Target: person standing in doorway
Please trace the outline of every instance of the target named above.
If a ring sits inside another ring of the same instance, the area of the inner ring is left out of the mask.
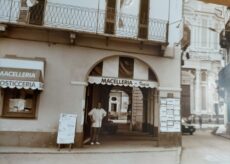
[[[103,119],[106,115],[107,114],[105,110],[101,107],[101,103],[99,102],[97,106],[97,108],[93,108],[88,114],[90,116],[91,122],[92,123],[91,126],[91,143],[90,143],[91,145],[96,144],[100,144],[99,139],[99,135],[102,124],[102,121]]]

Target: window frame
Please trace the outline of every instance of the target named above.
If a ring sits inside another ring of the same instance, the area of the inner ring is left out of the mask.
[[[149,14],[150,0],[142,0],[140,1],[139,12],[139,16],[138,31],[138,38],[145,39],[149,38],[148,37],[149,27]]]
[[[3,97],[3,104],[2,113],[2,117],[7,118],[28,118],[35,119],[36,117],[38,100],[39,94],[40,92],[37,90],[32,90],[33,92],[32,103],[32,107],[31,112],[13,112],[9,111],[10,93],[9,93],[11,88],[1,88],[1,90]],[[23,90],[21,89],[13,88],[12,91],[16,89],[17,90]]]

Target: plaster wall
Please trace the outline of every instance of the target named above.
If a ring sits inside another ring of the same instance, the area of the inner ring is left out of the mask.
[[[78,115],[77,122],[77,132],[82,132],[82,124],[81,126],[83,111],[83,104],[85,97],[85,83],[87,83],[87,76],[90,70],[99,62],[105,58],[112,56],[127,56],[139,59],[149,65],[154,71],[158,77],[159,81],[160,87],[170,88],[172,89],[179,88],[179,67],[180,59],[177,58],[173,59],[137,54],[117,52],[97,49],[63,45],[55,44],[57,45],[52,45],[45,43],[29,41],[25,41],[12,39],[1,39],[0,44],[0,57],[3,57],[8,54],[13,54],[22,57],[41,57],[46,59],[45,80],[45,90],[41,93],[37,111],[37,118],[32,120],[26,119],[12,119],[0,118],[0,131],[28,131],[51,132],[56,132],[57,130],[59,116],[61,112],[70,113],[75,113]]]

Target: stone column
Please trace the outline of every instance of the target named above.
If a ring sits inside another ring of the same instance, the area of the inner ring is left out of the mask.
[[[196,74],[195,87],[195,113],[198,114],[201,112],[201,96],[200,85],[201,81],[200,72],[201,72],[200,69],[196,69],[196,73],[195,76]]]
[[[208,103],[207,108],[208,115],[209,113],[210,115],[213,111],[213,106],[215,101],[213,95],[214,97],[214,92],[213,94],[214,89],[212,84],[214,80],[213,80],[212,76],[212,72],[208,71],[210,72],[207,72],[207,92],[208,90],[207,99],[207,105]]]

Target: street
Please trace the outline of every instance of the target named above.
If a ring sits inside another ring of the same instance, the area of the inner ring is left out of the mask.
[[[4,147],[0,147],[0,163],[3,164],[15,164],[13,163],[22,164],[43,164],[50,163],[61,164],[65,163],[72,164],[78,163],[87,164],[91,164],[102,163],[113,164],[117,163],[121,164],[136,163],[143,163],[148,164],[152,163],[163,164],[179,164],[177,163],[186,164],[230,164],[230,140],[222,137],[212,135],[210,130],[198,130],[192,135],[183,135],[183,148],[181,154],[181,160],[179,163],[180,149],[174,148],[161,148],[152,146],[152,141],[124,141],[122,142],[114,141],[111,143],[104,142],[102,145],[86,146],[82,149],[75,148],[69,152],[68,149],[64,149],[59,152],[56,148],[48,148]]]
[[[175,159],[170,157],[172,157],[169,151],[169,153],[165,152],[158,153],[152,152],[146,152],[140,153],[127,153],[95,154],[12,154],[6,155],[8,154],[2,155],[0,157],[0,163],[3,164],[15,164],[13,163],[22,164],[46,164],[50,163],[61,164],[65,163],[72,164],[80,163],[83,164],[99,164],[97,163],[105,164],[103,163],[110,164],[118,164],[116,163],[122,164],[143,163],[147,164],[154,163],[168,164],[169,161],[175,161]],[[171,163],[174,164],[174,162]]]
[[[180,148],[161,148],[153,146],[153,141],[142,141],[144,140],[137,141],[133,141],[123,140],[122,142],[120,141],[104,142],[100,145],[87,145],[81,149],[74,148],[74,149],[68,152],[68,148],[61,149],[61,151],[57,151],[57,148],[44,148],[12,147],[0,147],[0,164],[45,164],[49,163],[62,164],[64,163],[73,164],[79,163],[84,164],[95,164],[99,163],[104,164],[127,164],[138,163],[153,164],[151,163],[168,164],[170,160],[170,164],[178,164],[179,160]]]
[[[183,148],[181,160],[181,164],[229,164],[230,162],[230,140],[221,137],[215,136],[210,133],[210,131],[200,130],[202,131],[198,130],[192,136],[188,135],[183,135],[183,141],[182,139],[183,147]]]

